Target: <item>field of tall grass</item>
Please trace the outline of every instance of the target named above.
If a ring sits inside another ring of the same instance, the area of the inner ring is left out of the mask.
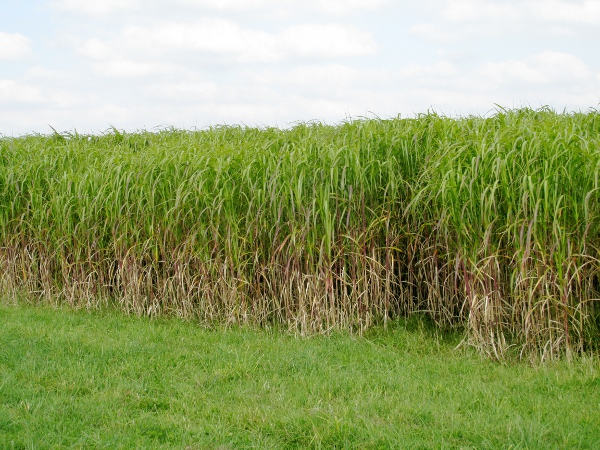
[[[0,290],[6,294],[83,307],[116,304],[126,312],[141,315],[174,315],[206,322],[278,324],[303,334],[348,328],[358,332],[394,316],[425,312],[439,327],[464,329],[467,342],[500,359],[508,352],[547,359],[600,348],[600,202],[600,112],[560,114],[548,109],[500,110],[491,117],[449,118],[430,113],[412,119],[358,120],[332,126],[309,122],[286,129],[225,126],[198,131],[121,132],[115,129],[100,136],[71,133],[0,138]]]

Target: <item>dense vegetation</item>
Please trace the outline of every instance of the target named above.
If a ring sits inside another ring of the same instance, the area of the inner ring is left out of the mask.
[[[431,113],[412,119],[354,121],[335,126],[303,123],[288,130],[223,126],[201,131],[120,132],[115,129],[101,136],[71,134],[35,135],[0,139],[0,290],[88,308],[111,301],[130,313],[153,315],[167,314],[225,323],[280,323],[304,333],[343,329],[361,330],[391,317],[425,310],[440,327],[465,329],[469,341],[488,353],[501,358],[511,347],[521,354],[548,357],[597,349],[599,341],[599,236],[600,113],[558,114],[548,109],[501,111],[491,117],[445,118]]]

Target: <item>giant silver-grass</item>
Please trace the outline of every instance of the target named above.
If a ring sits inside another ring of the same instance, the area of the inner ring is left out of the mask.
[[[0,252],[2,289],[6,292],[24,292],[47,301],[90,307],[106,302],[116,303],[127,313],[192,317],[204,321],[278,323],[307,334],[335,329],[361,330],[396,315],[426,312],[440,327],[463,328],[470,342],[499,359],[513,346],[523,354],[550,357],[598,348],[598,252],[599,238],[598,177],[600,169],[599,113],[558,114],[546,109],[501,111],[491,117],[444,118],[431,113],[414,119],[358,120],[335,126],[302,123],[289,130],[218,126],[204,131],[120,132],[114,129],[102,136],[38,135],[0,139]]]

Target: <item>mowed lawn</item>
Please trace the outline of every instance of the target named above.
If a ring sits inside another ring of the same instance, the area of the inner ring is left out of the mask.
[[[600,362],[592,357],[533,366],[524,362],[495,363],[464,347],[456,349],[461,337],[438,335],[421,320],[395,321],[385,329],[378,328],[361,337],[339,334],[302,338],[280,331],[237,327],[209,329],[182,320],[127,317],[115,312],[82,312],[9,304],[0,305],[0,449],[91,448],[232,448],[600,448]]]

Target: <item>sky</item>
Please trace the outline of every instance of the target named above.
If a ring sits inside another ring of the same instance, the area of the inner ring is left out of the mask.
[[[448,116],[491,115],[500,108],[549,107],[557,111],[585,111],[600,109],[600,0],[300,0],[3,0],[0,15],[0,135],[10,136],[57,131],[102,134],[113,127],[124,131],[156,130],[166,128],[201,129],[222,124],[285,128],[299,122],[318,121],[333,124],[366,117],[410,117],[431,111]]]

